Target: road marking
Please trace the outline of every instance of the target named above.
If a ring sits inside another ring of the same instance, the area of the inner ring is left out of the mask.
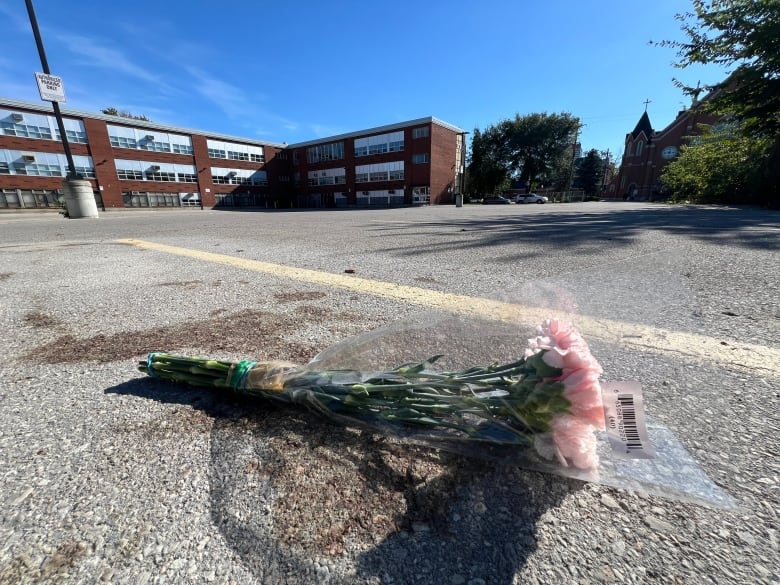
[[[267,274],[391,299],[417,305],[485,319],[536,325],[551,316],[551,310],[392,283],[277,264],[134,239],[119,239],[118,243]],[[778,377],[780,373],[780,349],[637,324],[564,312],[555,312],[555,316],[573,322],[586,338],[592,338],[641,351],[650,352],[695,362],[708,362],[762,376]]]

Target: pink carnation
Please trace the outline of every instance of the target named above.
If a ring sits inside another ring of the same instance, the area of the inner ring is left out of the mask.
[[[563,383],[564,389],[563,395],[570,403],[570,414],[556,414],[551,421],[552,441],[562,462],[581,469],[595,468],[598,464],[594,427],[603,428],[605,424],[601,388],[598,379],[603,370],[591,353],[586,342],[572,325],[555,319],[548,319],[538,329],[538,336],[529,340],[528,356],[544,351],[543,360],[547,365],[560,369],[562,375],[546,380]]]
[[[555,319],[548,319],[538,329],[538,336],[529,340],[529,349],[525,352],[528,356],[543,350],[547,350],[542,359],[549,365],[564,370],[590,369],[602,373],[602,368],[591,354],[586,342],[572,325]]]
[[[564,384],[564,396],[571,404],[571,414],[576,417],[594,426],[603,428],[605,423],[601,388],[598,380],[599,376],[598,372],[591,369],[580,369],[563,376],[559,381]]]
[[[559,454],[570,464],[580,469],[586,470],[595,468],[598,464],[598,457],[596,453],[596,439],[591,426],[587,423],[573,416],[565,415],[553,417],[552,426],[552,437]]]

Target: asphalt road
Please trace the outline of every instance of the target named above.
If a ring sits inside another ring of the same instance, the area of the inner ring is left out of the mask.
[[[51,213],[0,214],[0,381],[0,583],[181,583],[509,585],[515,583],[780,583],[778,524],[780,490],[778,395],[780,381],[780,213],[753,208],[679,207],[620,202],[555,205],[468,206],[383,210],[260,212],[173,210],[102,213],[99,220],[67,220]],[[387,324],[409,323],[395,343],[379,340],[337,346],[345,363],[423,359],[442,347],[458,363],[506,359],[521,352],[532,323],[545,313],[566,314],[583,330],[605,371],[604,380],[639,380],[651,419],[669,429],[708,477],[739,506],[724,509],[519,469],[512,465],[397,443],[373,433],[340,427],[286,407],[253,403],[154,381],[134,369],[149,351],[163,350],[222,358],[286,359],[302,363],[335,344]]]

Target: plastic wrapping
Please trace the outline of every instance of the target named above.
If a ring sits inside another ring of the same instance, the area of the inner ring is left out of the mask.
[[[361,425],[410,443],[421,444],[545,472],[674,499],[723,507],[734,507],[733,500],[709,480],[694,460],[668,429],[641,418],[641,402],[626,407],[619,422],[608,408],[606,420],[599,377],[601,370],[582,338],[564,322],[545,321],[541,327],[448,315],[429,315],[410,322],[399,323],[346,340],[326,350],[304,366],[283,362],[224,362],[152,353],[138,368],[156,377],[299,404],[344,425]],[[625,449],[616,448],[614,428],[608,433],[609,425],[622,429]]]

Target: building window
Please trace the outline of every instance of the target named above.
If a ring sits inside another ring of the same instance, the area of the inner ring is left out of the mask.
[[[66,137],[70,143],[77,143],[86,144],[88,143],[86,135],[86,132],[71,130],[66,129]],[[61,134],[59,129],[55,129],[55,136],[57,140],[61,140]]]
[[[640,140],[636,142],[635,150],[635,154],[636,156],[640,156],[642,152],[644,143]]]
[[[15,174],[22,175],[48,177],[46,176],[57,177],[64,176],[64,172],[60,165],[40,163],[14,163],[14,168]]]
[[[355,139],[354,144],[355,156],[357,157],[403,151],[403,131],[396,132]]]
[[[95,179],[96,177],[94,169],[90,167],[74,165],[74,169],[77,174],[84,178],[88,178]]]
[[[310,171],[308,174],[308,180],[307,182],[309,186],[325,185],[344,184],[346,183],[346,171],[344,167],[329,169],[315,171]]]
[[[0,174],[10,174],[10,170],[9,163],[0,161]]]
[[[146,174],[147,179],[151,181],[170,182],[176,182],[176,174],[173,172],[159,170],[157,171],[147,171]]]
[[[427,153],[423,153],[421,154],[414,154],[412,160],[413,163],[416,164],[428,163],[429,161],[429,154]]]
[[[167,193],[145,192],[132,191],[123,193],[124,207],[178,207],[182,205],[182,198],[180,194],[176,193]]]
[[[227,158],[231,160],[235,160],[248,161],[249,159],[249,153],[243,152],[227,151]]]
[[[124,137],[118,136],[110,136],[110,142],[113,147],[124,148],[137,149],[137,142],[135,138]]]
[[[172,149],[173,153],[179,154],[192,155],[193,153],[193,146],[185,144],[180,144],[172,143]]]
[[[147,140],[140,143],[139,148],[145,150],[159,152],[171,152],[171,147],[169,143],[165,142],[158,141],[152,140]]]
[[[424,138],[429,136],[429,126],[413,128],[412,134],[414,139],[420,138]]]
[[[340,160],[344,158],[344,142],[335,142],[331,143],[313,146],[307,148],[307,161],[310,163],[315,163],[334,160]]]
[[[261,146],[250,145],[220,141],[208,139],[207,144],[208,153],[211,158],[258,162],[264,162],[264,148]]]
[[[367,164],[369,165],[359,165],[355,167],[355,183],[384,181],[393,180],[403,180],[404,176],[404,161],[392,161],[394,162]]]
[[[122,169],[117,169],[118,178],[121,180],[143,180],[144,177],[142,172],[140,170]]]
[[[179,182],[194,183],[198,182],[197,181],[197,177],[195,174],[178,172],[177,175]]]
[[[41,139],[52,139],[52,133],[49,127],[40,126],[29,124],[6,122],[2,122],[0,125],[5,135]]]

